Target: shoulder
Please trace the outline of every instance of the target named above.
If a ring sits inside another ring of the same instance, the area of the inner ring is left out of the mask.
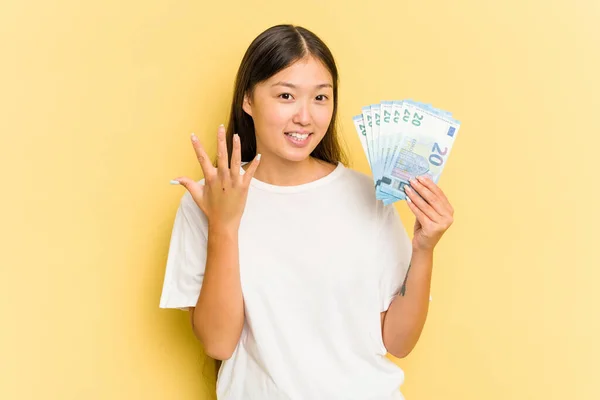
[[[397,210],[393,204],[385,205],[382,201],[377,199],[375,185],[373,177],[365,173],[350,168],[346,168],[344,176],[344,182],[346,197],[351,196],[355,199],[370,213],[372,217],[379,221],[384,220],[394,219],[398,217]]]
[[[357,187],[357,189],[361,189],[367,191],[374,191],[374,183],[372,177],[364,173],[349,167],[345,167],[345,172],[344,177],[347,181],[347,183],[351,184]]]
[[[375,185],[372,177],[360,171],[347,167],[346,166],[340,180],[343,185],[343,189],[347,196],[352,196],[363,201],[366,205],[375,206],[377,203],[375,192]]]

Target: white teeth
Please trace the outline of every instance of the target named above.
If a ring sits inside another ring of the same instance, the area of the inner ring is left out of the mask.
[[[294,132],[290,132],[292,133],[288,133],[288,135],[300,140],[304,140],[310,135],[308,134],[301,134]]]

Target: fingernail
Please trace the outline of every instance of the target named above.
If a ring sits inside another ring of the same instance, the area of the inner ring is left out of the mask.
[[[224,128],[224,124],[220,124],[219,127]]]
[[[422,182],[425,181],[425,176],[418,176],[417,179]]]
[[[407,202],[412,203],[412,199],[411,201],[410,197],[407,196],[406,198]]]
[[[181,183],[177,180],[172,180],[171,179],[170,184],[174,185],[178,185]]]
[[[239,136],[236,132],[236,134],[234,134],[234,139],[237,141],[239,141]]]
[[[259,160],[261,159],[261,154],[257,154],[256,158]]]
[[[417,183],[417,181],[413,178],[414,179],[410,179],[410,183],[413,184]]]
[[[197,142],[198,140],[197,136],[193,133],[191,135],[191,139],[193,142]]]
[[[413,191],[412,190],[412,188],[410,186],[406,185],[404,187],[404,191],[407,192]]]

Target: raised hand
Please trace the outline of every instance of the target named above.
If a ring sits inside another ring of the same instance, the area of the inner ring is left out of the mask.
[[[230,229],[238,229],[245,206],[250,182],[260,162],[260,154],[258,154],[244,174],[240,174],[241,160],[241,149],[239,136],[234,134],[231,168],[229,167],[225,136],[225,129],[223,125],[218,127],[217,139],[217,168],[212,165],[203,147],[197,137],[192,133],[191,140],[195,153],[203,171],[205,179],[204,186],[194,180],[187,177],[179,177],[171,181],[182,185],[188,190],[195,202],[207,217],[209,226]]]

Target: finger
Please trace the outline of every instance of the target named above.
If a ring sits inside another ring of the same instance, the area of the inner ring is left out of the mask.
[[[192,145],[196,154],[196,156],[201,166],[201,168],[205,177],[212,175],[216,170],[212,165],[209,158],[206,153],[204,149],[196,135],[193,132],[191,135]]]
[[[437,194],[440,199],[442,199],[442,203],[447,210],[450,216],[453,216],[454,210],[447,197],[438,185],[428,176],[419,176],[417,179],[425,186],[429,188],[433,193]]]
[[[439,186],[428,176],[423,175],[418,177],[417,178],[421,184],[422,184],[430,190],[439,197],[444,200],[450,205],[450,204],[446,196]]]
[[[179,177],[171,181],[172,184],[176,184],[176,182],[184,187],[191,194],[193,199],[197,201],[202,198],[203,190],[204,186],[200,184],[192,179],[185,177]]]
[[[426,175],[423,175],[416,177],[418,181],[440,197],[445,198],[446,198],[445,194],[443,192],[439,187],[438,185],[434,183],[432,179],[428,176]]]
[[[445,200],[439,197],[417,179],[411,179],[410,182],[411,187],[434,209],[439,215],[445,215],[450,214],[448,210],[445,206]]]
[[[217,138],[217,165],[219,174],[221,177],[221,179],[228,180],[229,178],[229,174],[228,157],[226,145],[225,134],[225,129],[223,125],[220,125],[218,129]]]
[[[429,218],[415,205],[411,199],[407,195],[407,204],[409,208],[413,213],[421,225],[423,226]]]
[[[417,193],[411,186],[405,185],[404,189],[407,196],[417,208],[421,211],[430,219],[435,222],[438,222],[441,218],[437,211],[430,206],[427,201],[426,201],[421,197]]]
[[[237,181],[240,175],[241,161],[241,148],[239,136],[238,134],[234,134],[233,139],[233,145],[231,167],[231,172],[230,170],[232,180]]]
[[[253,177],[260,162],[261,156],[261,154],[257,154],[257,155],[246,171],[244,177],[244,183],[246,186],[250,184],[250,182]]]

